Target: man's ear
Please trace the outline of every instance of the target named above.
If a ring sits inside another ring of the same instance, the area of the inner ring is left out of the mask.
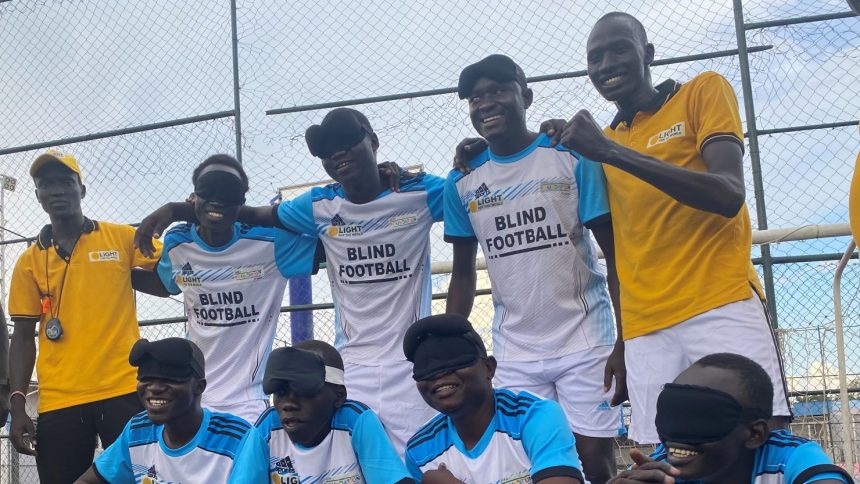
[[[497,367],[497,360],[492,356],[488,356],[485,360],[489,380],[492,381],[496,371]]]
[[[199,396],[200,395],[204,392],[207,385],[207,382],[205,378],[200,378],[202,379],[198,379],[193,389],[193,392],[195,396]]]
[[[371,142],[373,152],[376,154],[379,147],[379,141],[377,136],[376,133],[370,133],[369,135]]]
[[[649,66],[653,63],[655,56],[655,49],[653,43],[647,43],[645,47],[645,64]]]
[[[334,404],[335,408],[341,408],[344,404],[347,397],[347,391],[344,385],[334,385],[334,390],[336,398]]]
[[[86,186],[82,184],[81,185],[81,199],[85,198],[86,194]]]
[[[757,449],[763,446],[770,436],[770,431],[768,421],[763,419],[759,419],[749,424],[749,429],[748,427],[749,434],[743,445],[748,449]]]
[[[533,101],[533,90],[529,88],[524,88],[522,94],[523,94],[524,106],[525,109],[528,109],[531,105]]]

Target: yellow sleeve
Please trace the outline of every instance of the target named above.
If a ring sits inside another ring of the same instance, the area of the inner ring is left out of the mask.
[[[691,127],[696,137],[698,150],[701,153],[707,143],[718,140],[730,140],[739,143],[743,150],[743,142],[744,138],[736,94],[727,80],[718,74],[711,72],[705,72],[693,81],[695,83],[690,104],[690,110]]]
[[[859,154],[855,164],[855,168],[851,184],[849,198],[849,216],[851,229],[855,242],[860,241],[860,154]]]
[[[139,250],[135,248],[133,244],[135,228],[130,226],[123,226],[124,231],[123,235],[125,239],[127,250],[130,255],[129,259],[131,268],[137,267],[148,270],[154,270],[160,258],[162,250],[162,242],[159,240],[153,240],[155,252],[151,258],[143,255]]]
[[[9,313],[12,318],[19,317],[41,317],[42,311],[42,306],[41,301],[42,293],[38,285],[38,281],[33,272],[34,268],[32,263],[33,259],[32,248],[24,253],[17,261],[13,273],[11,283],[8,309]]]

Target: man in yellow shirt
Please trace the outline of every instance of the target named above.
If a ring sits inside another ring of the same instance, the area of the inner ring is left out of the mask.
[[[92,465],[97,435],[105,448],[115,440],[129,419],[143,408],[136,395],[136,375],[127,358],[132,346],[139,338],[133,289],[166,294],[163,287],[140,283],[132,268],[154,269],[159,257],[147,258],[133,247],[134,227],[90,220],[82,214],[81,201],[86,193],[78,163],[71,155],[52,150],[38,157],[31,166],[30,173],[36,185],[36,196],[51,222],[42,229],[35,243],[24,252],[16,263],[11,284],[9,311],[15,326],[10,350],[11,402],[12,421],[10,435],[12,443],[19,452],[36,456],[40,482],[47,484],[72,482]],[[25,410],[26,394],[35,362],[39,379],[38,434]],[[34,338],[37,322],[39,345],[38,360]]]
[[[557,141],[590,159],[602,162],[606,175],[615,241],[616,264],[620,285],[623,343],[617,346],[625,355],[628,388],[632,409],[631,439],[641,443],[659,442],[654,423],[657,398],[662,387],[700,357],[717,352],[733,352],[752,358],[765,368],[775,384],[774,414],[783,425],[790,415],[780,358],[763,301],[763,290],[750,260],[751,230],[743,179],[743,135],[736,97],[729,83],[716,73],[706,72],[683,84],[669,80],[654,87],[649,70],[655,52],[640,21],[628,14],[615,12],[603,16],[591,31],[587,44],[587,67],[590,80],[604,98],[615,103],[619,111],[610,126],[602,131],[588,111],[580,111],[562,128],[551,130]]]

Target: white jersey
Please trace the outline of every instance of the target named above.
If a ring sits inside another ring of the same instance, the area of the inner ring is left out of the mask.
[[[293,442],[283,428],[276,409],[271,408],[262,414],[255,425],[268,443],[269,453],[269,471],[272,484],[287,484],[305,482],[345,483],[354,484],[393,484],[409,476],[404,464],[394,449],[379,419],[367,406],[357,401],[348,400],[333,414],[330,433],[317,445],[309,449]]]
[[[517,394],[505,389],[495,390],[495,415],[477,444],[471,450],[465,447],[450,417],[440,414],[420,429],[409,441],[406,452],[406,465],[416,482],[420,482],[422,474],[437,469],[442,463],[459,480],[467,484],[508,483],[532,483],[550,477],[565,476],[574,477],[584,482],[574,436],[559,405],[554,401],[541,399],[526,392]]]
[[[325,249],[328,274],[335,306],[335,345],[345,361],[372,365],[394,360],[404,360],[402,342],[406,329],[415,321],[430,314],[431,305],[430,250],[429,232],[433,222],[442,220],[442,194],[445,180],[422,172],[416,177],[402,180],[400,192],[385,191],[374,200],[363,204],[355,204],[346,199],[341,185],[337,184],[314,188],[293,200],[281,203],[278,210],[279,222],[288,229],[320,238]]]
[[[266,482],[267,468],[265,442],[257,430],[246,421],[233,415],[215,412],[205,409],[200,428],[190,442],[179,448],[171,449],[163,441],[164,426],[153,423],[144,411],[133,417],[115,442],[96,458],[94,465],[96,471],[106,482],[147,484],[166,483],[184,484],[213,483],[243,484]]]
[[[614,326],[605,278],[598,268],[597,251],[586,226],[609,221],[609,207],[600,166],[561,147],[552,148],[548,137],[541,135],[530,146],[515,155],[500,157],[487,150],[471,161],[472,173],[451,172],[445,186],[445,239],[456,243],[457,239],[478,240],[484,253],[493,290],[495,313],[493,324],[493,354],[501,361],[535,361],[565,356],[588,348],[615,343]]]
[[[247,408],[240,403],[267,399],[262,389],[262,375],[271,350],[287,278],[299,275],[308,275],[313,271],[316,241],[284,230],[246,226],[236,223],[232,240],[222,247],[209,247],[199,236],[195,225],[184,224],[170,230],[165,237],[163,254],[156,270],[167,291],[176,294],[182,292],[188,318],[188,338],[199,346],[205,357],[207,387],[203,395],[202,405],[220,409]],[[247,417],[255,420],[259,414]]]

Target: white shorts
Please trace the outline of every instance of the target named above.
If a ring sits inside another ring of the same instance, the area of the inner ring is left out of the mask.
[[[403,459],[406,443],[422,425],[439,413],[427,405],[418,391],[412,375],[412,363],[404,360],[387,362],[382,366],[368,366],[345,362],[345,379],[348,399],[359,401],[369,406],[376,412],[385,428],[394,447]]]
[[[631,419],[630,438],[641,444],[651,444],[660,442],[655,425],[657,399],[664,384],[672,382],[679,374],[701,358],[710,354],[725,352],[739,354],[752,359],[761,365],[770,376],[774,386],[773,416],[789,416],[790,412],[785,389],[784,374],[776,340],[762,301],[755,295],[749,299],[728,304],[703,313],[678,324],[625,342],[625,359],[629,397],[631,404]]]
[[[569,424],[574,433],[590,437],[616,437],[622,428],[621,406],[611,407],[609,402],[614,391],[614,386],[608,393],[603,392],[605,364],[614,346],[600,346],[580,351],[570,355],[541,361],[528,362],[512,361],[499,361],[494,380],[494,386],[518,392],[526,391],[540,397],[558,401],[566,414]]]
[[[271,406],[269,400],[264,400],[260,399],[228,404],[213,402],[202,402],[202,406],[213,411],[228,413],[240,417],[254,426],[257,419],[265,410]]]

